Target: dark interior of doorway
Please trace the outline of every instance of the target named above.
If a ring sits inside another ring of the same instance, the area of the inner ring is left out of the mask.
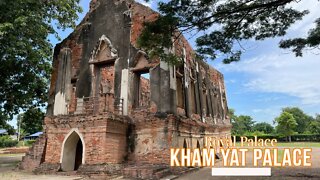
[[[76,150],[75,161],[75,165],[74,170],[78,170],[82,163],[82,161],[83,147],[81,139],[79,139],[77,145]]]

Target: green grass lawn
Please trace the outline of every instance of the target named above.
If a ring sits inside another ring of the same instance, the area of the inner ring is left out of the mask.
[[[320,142],[293,142],[289,143],[281,142],[282,143],[278,142],[277,145],[279,147],[292,147],[305,148],[303,147],[307,148],[314,147],[320,148]]]

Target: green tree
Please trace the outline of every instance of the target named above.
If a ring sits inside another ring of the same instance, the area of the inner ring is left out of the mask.
[[[316,114],[315,117],[316,118],[313,118],[309,124],[308,124],[306,133],[315,134],[320,134],[320,114]]]
[[[146,23],[140,39],[138,42],[141,48],[145,49],[149,55],[157,55],[168,61],[177,61],[164,49],[171,49],[174,43],[182,33],[198,33],[198,37],[196,41],[198,54],[201,54],[201,58],[207,58],[216,59],[217,56],[222,57],[224,63],[230,63],[234,61],[239,61],[242,53],[245,50],[241,44],[242,41],[251,39],[260,40],[285,35],[288,28],[295,22],[302,19],[308,12],[307,10],[301,11],[294,9],[291,5],[300,2],[293,0],[230,0],[226,1],[222,0],[208,0],[204,1],[184,0],[169,0],[171,1],[159,2],[159,11],[161,16],[155,21]],[[312,46],[319,45],[319,26],[309,33],[309,38],[303,44]],[[292,47],[297,44],[290,40],[282,42],[280,47],[285,48]],[[301,46],[301,43],[297,45]]]
[[[266,134],[270,134],[274,132],[274,127],[268,123],[264,122],[260,122],[262,123],[258,123],[254,124],[253,129],[253,131],[257,131],[262,132]]]
[[[13,126],[12,126],[7,123],[3,124],[1,124],[0,127],[0,129],[4,129],[7,130],[8,134],[10,135],[14,135],[15,134],[15,130]]]
[[[316,114],[315,118],[313,119],[320,122],[320,114]]]
[[[310,133],[315,134],[320,134],[320,121],[312,121],[308,126],[308,128],[307,128]]]
[[[306,114],[300,108],[296,107],[287,107],[282,109],[283,112],[287,112],[293,115],[293,116],[297,123],[297,125],[294,130],[296,132],[300,133],[304,133],[307,129],[307,127],[309,124],[313,119],[313,117]]]
[[[235,114],[235,110],[231,108],[229,108],[228,113],[228,115],[230,119],[231,123],[235,122],[237,117]]]
[[[50,74],[51,64],[52,45],[49,41],[48,37],[51,33],[58,37],[55,26],[59,29],[65,29],[71,27],[75,27],[75,20],[78,18],[77,13],[82,11],[78,4],[80,0],[0,0],[0,83],[0,114],[9,115],[17,114],[21,110],[25,110],[35,105],[43,105],[46,101],[47,95],[48,79]]]
[[[240,116],[234,118],[234,121],[232,121],[232,126],[233,124],[232,130],[232,134],[237,135],[244,135],[245,133],[252,132],[253,124],[255,123],[251,117],[249,116],[244,115],[240,115]]]
[[[241,125],[242,123],[242,126],[245,132],[246,131],[252,132],[253,130],[253,126],[255,122],[256,121],[253,121],[252,117],[251,117],[247,115],[242,115],[238,116],[237,120]]]
[[[42,128],[44,117],[44,113],[38,108],[30,108],[32,109],[28,109],[25,113],[19,115],[17,119],[17,124],[19,128],[20,125],[20,134],[22,131],[25,135],[28,134],[32,134],[37,132],[42,131],[43,128]]]
[[[285,111],[281,113],[279,117],[275,118],[275,122],[277,123],[276,130],[278,134],[286,136],[288,141],[291,142],[291,134],[292,136],[295,132],[294,129],[295,129],[297,125],[296,121],[293,116],[293,115]]]
[[[15,133],[15,129],[10,125],[7,123],[9,119],[9,117],[4,115],[1,115],[0,113],[0,129],[4,129],[7,130],[8,134],[13,135]]]
[[[238,129],[238,124],[236,123],[237,121],[237,116],[235,114],[235,110],[231,108],[229,108],[228,115],[230,119],[230,121],[232,125],[231,133],[234,135],[237,135],[237,131],[239,128]]]

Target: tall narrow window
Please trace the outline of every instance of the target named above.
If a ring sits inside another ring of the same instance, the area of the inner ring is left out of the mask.
[[[150,86],[150,75],[148,71],[144,72],[135,72],[134,79],[133,97],[134,101],[134,106],[135,108],[144,107],[149,107],[150,105],[150,99],[151,95]]]

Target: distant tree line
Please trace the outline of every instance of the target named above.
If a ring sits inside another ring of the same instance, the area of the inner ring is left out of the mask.
[[[30,108],[25,112],[18,115],[17,120],[18,133],[20,133],[20,137],[22,137],[26,135],[30,135],[40,131],[42,131],[43,128],[42,128],[44,117],[44,113],[38,108]]]
[[[9,135],[13,135],[16,133],[20,133],[21,137],[28,135],[33,134],[37,132],[42,131],[42,127],[44,118],[44,112],[39,108],[34,107],[29,109],[23,113],[20,113],[17,117],[17,130],[15,130],[13,126],[12,126],[7,122],[11,119],[10,118],[9,116],[5,116],[0,113],[0,129],[5,129],[8,133]]]
[[[282,111],[279,116],[274,119],[273,123],[275,127],[270,124],[266,122],[261,122],[257,123],[253,118],[247,115],[236,115],[234,110],[230,108],[229,115],[230,119],[233,126],[232,130],[232,134],[238,136],[251,136],[255,135],[259,136],[264,135],[278,135],[284,137],[286,137],[287,141],[291,141],[291,136],[299,134],[316,135],[320,135],[320,114],[316,114],[315,117],[306,114],[304,111],[297,107],[284,107]]]

